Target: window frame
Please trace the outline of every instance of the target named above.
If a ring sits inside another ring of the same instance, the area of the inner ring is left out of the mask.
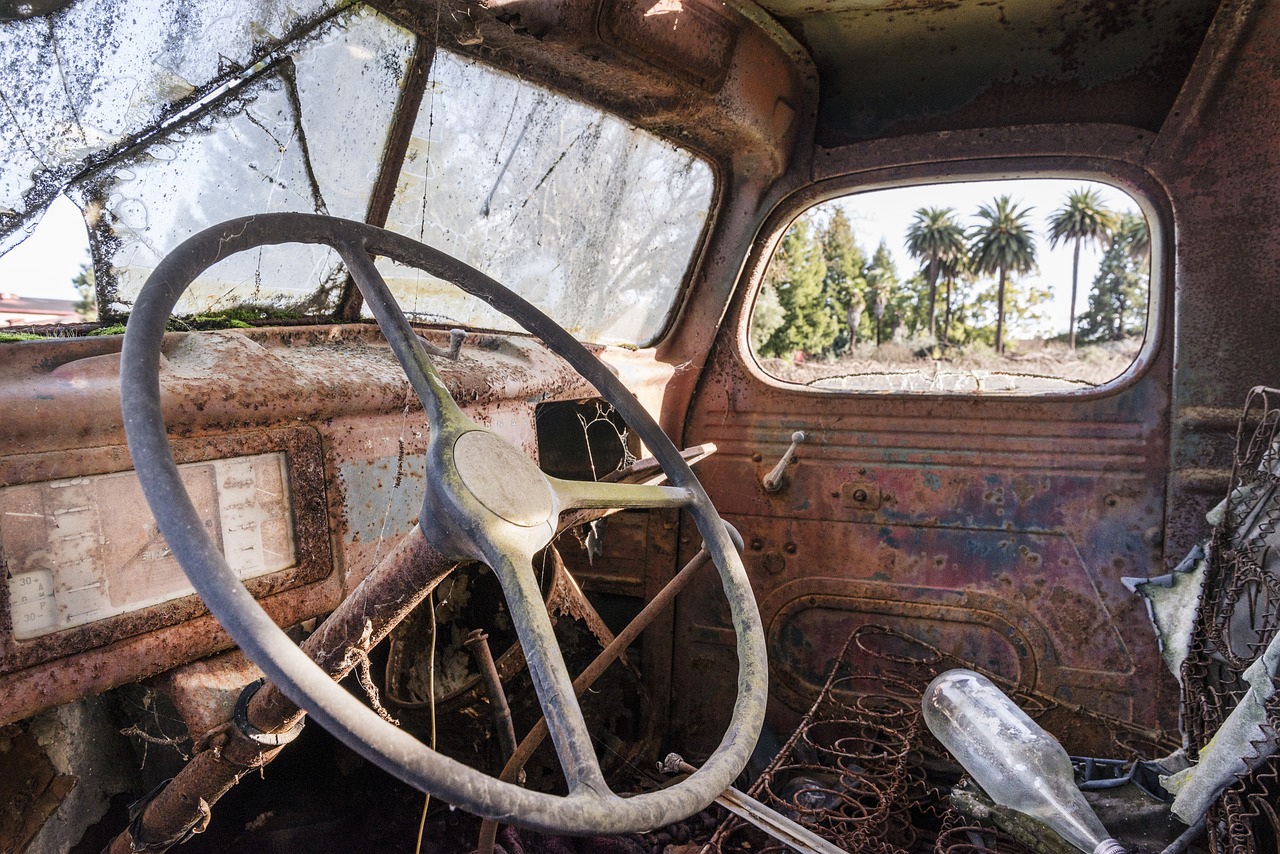
[[[947,158],[943,145],[933,159],[899,160],[914,153],[913,143],[947,141],[951,136],[967,147],[980,147],[1010,133],[1017,142],[1017,129],[930,135],[910,140],[899,151],[892,148],[893,139],[841,149],[839,158],[857,163],[861,149],[872,149],[890,162],[847,171],[839,169],[782,198],[765,217],[746,269],[733,337],[735,354],[751,377],[775,388],[808,394],[860,398],[886,397],[962,401],[1034,402],[1109,397],[1133,385],[1151,369],[1173,328],[1173,250],[1176,243],[1176,222],[1168,195],[1162,186],[1129,151],[1115,157],[1025,154]],[[751,319],[769,267],[787,230],[796,219],[822,203],[843,197],[910,186],[1018,179],[1057,179],[1091,181],[1109,185],[1129,195],[1146,218],[1151,236],[1151,260],[1146,331],[1138,354],[1125,371],[1099,386],[1036,392],[1025,391],[980,393],[820,388],[782,380],[764,371],[749,341]],[[1123,127],[1140,142],[1150,143],[1150,133]],[[1083,132],[1080,139],[1088,139],[1088,126],[1075,126]],[[1117,128],[1107,125],[1108,136],[1114,136]]]

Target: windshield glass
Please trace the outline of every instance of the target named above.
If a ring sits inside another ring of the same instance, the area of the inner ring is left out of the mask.
[[[441,249],[469,263],[527,298],[580,339],[601,343],[647,345],[661,333],[700,238],[712,198],[712,173],[705,161],[592,108],[483,65],[443,52],[437,55],[397,187],[388,227]],[[504,329],[517,327],[482,303],[425,274],[383,262],[381,270],[406,311],[426,321]]]
[[[14,66],[40,80],[66,74],[65,94],[85,96],[61,113],[8,109],[0,123],[0,138],[29,141],[0,172],[0,254],[27,238],[60,192],[80,207],[89,228],[93,264],[81,277],[96,284],[99,303],[109,323],[127,313],[154,267],[183,240],[216,223],[254,213],[296,211],[367,221],[376,183],[395,177],[393,200],[385,225],[464,260],[521,294],[584,341],[647,346],[663,332],[700,242],[714,193],[712,170],[696,156],[582,103],[438,48],[423,50],[418,36],[361,3],[325,17],[325,4],[312,2],[305,15],[266,14],[233,2],[225,11],[246,21],[218,23],[227,35],[207,41],[210,52],[228,50],[245,26],[292,31],[289,39],[236,62],[200,65],[200,40],[185,39],[125,68],[113,57],[84,68],[93,14],[122,28],[118,13],[127,8],[132,27],[164,20],[138,0],[120,0],[119,5],[80,3],[53,19],[52,41]],[[176,305],[175,315],[225,314],[250,323],[278,316],[355,316],[356,304],[342,301],[349,276],[335,253],[325,248],[292,244],[236,255],[204,272]],[[407,312],[421,322],[514,330],[514,324],[446,284],[384,262],[381,269]],[[414,53],[433,57],[420,104],[403,97]],[[162,89],[163,69],[179,69],[183,83],[143,112],[137,102],[146,70],[148,91]],[[389,135],[399,107],[416,116],[408,141]],[[14,299],[62,297],[70,285],[61,281],[47,293],[14,293]],[[35,21],[5,23],[12,35],[37,37]],[[109,135],[98,128],[114,108],[122,117]],[[50,136],[72,129],[75,144]],[[89,316],[68,308],[65,323]]]

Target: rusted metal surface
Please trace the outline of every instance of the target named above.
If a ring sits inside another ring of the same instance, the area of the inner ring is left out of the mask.
[[[174,626],[126,638],[109,645],[77,651],[47,663],[8,674],[4,678],[4,721],[20,720],[37,712],[83,697],[91,696],[128,682],[157,675],[171,668],[229,648],[234,645],[213,617],[205,613]],[[273,619],[283,624],[290,624],[328,613],[340,598],[335,578],[258,599],[259,603]]]
[[[1175,99],[1218,4],[1212,0],[1134,2],[1121,7],[1100,3],[1022,2],[1010,7],[948,2],[867,3],[767,0],[761,5],[784,20],[810,50],[824,79],[817,140],[826,147],[877,135],[894,136],[935,129],[1078,122],[1120,122],[1157,130]],[[909,71],[900,58],[910,55]]]
[[[774,105],[782,98],[800,110],[799,78],[811,69],[806,53],[783,28],[753,7],[717,7],[705,10],[738,30],[723,81],[711,91],[668,64],[656,64],[612,45],[612,27],[631,34],[637,28],[627,14],[627,3],[600,13],[591,2],[525,3],[519,9],[477,6],[454,11],[446,4],[381,0],[374,4],[428,38],[444,40],[450,48],[481,57],[509,71],[559,89],[575,89],[643,128],[662,131],[676,121],[686,125],[685,140],[724,165],[740,158],[754,159],[776,176],[786,164],[798,130],[790,123],[775,123]],[[699,31],[684,26],[672,37],[694,40]],[[704,47],[695,43],[680,47],[688,55],[703,55]],[[598,54],[607,61],[582,62],[583,50]],[[767,64],[775,74],[757,74]]]
[[[1280,297],[1271,285],[1271,271],[1280,255],[1280,218],[1269,200],[1280,174],[1274,146],[1280,91],[1270,59],[1280,47],[1280,11],[1273,4],[1224,1],[1172,114],[1153,148],[1151,167],[1177,202],[1179,296],[1177,334],[1179,351],[1171,429],[1172,451],[1169,502],[1172,513],[1167,532],[1169,569],[1207,533],[1203,515],[1221,496],[1205,491],[1204,476],[1210,468],[1223,478],[1230,472],[1231,419],[1205,418],[1215,410],[1233,411],[1250,388],[1259,385],[1275,386],[1280,347],[1274,336],[1264,335],[1250,318],[1272,317],[1280,310]],[[1242,243],[1233,239],[1233,223],[1241,223],[1255,237]]]
[[[177,457],[185,462],[279,449],[288,453],[295,500],[294,522],[301,567],[250,582],[249,586],[281,624],[291,625],[329,611],[341,598],[339,578],[316,584],[337,566],[350,568],[344,583],[348,592],[413,523],[420,503],[422,470],[409,457],[425,438],[419,408],[407,404],[404,378],[375,328],[359,325],[168,335],[166,388],[178,417],[171,425]],[[0,367],[0,391],[7,415],[0,425],[0,442],[25,453],[0,459],[0,485],[125,470],[132,466],[119,432],[118,391],[119,337],[30,343],[16,348]],[[0,718],[13,721],[47,707],[157,673],[227,647],[229,641],[191,597],[26,643],[0,639],[0,654],[8,673]],[[471,336],[458,363],[444,362],[443,370],[471,414],[533,449],[531,397],[581,396],[589,389],[539,346],[524,339]],[[400,519],[390,501],[398,495],[413,508]],[[446,333],[425,332],[441,346],[448,346]],[[316,419],[319,429],[290,427],[299,421]],[[8,626],[8,607],[0,608],[0,623]],[[334,541],[342,545],[336,557],[329,552]],[[7,588],[0,587],[0,600],[7,602]]]
[[[1114,398],[1093,402],[982,401],[992,420],[977,417],[976,402],[803,394],[746,379],[724,359],[709,380],[689,436],[714,441],[721,451],[703,466],[726,515],[758,543],[745,557],[769,632],[775,687],[794,710],[853,625],[892,616],[894,623],[961,655],[982,661],[1047,693],[1090,703],[1153,727],[1176,725],[1176,703],[1141,604],[1119,580],[1159,566],[1163,508],[1162,419],[1133,423],[1129,412],[1152,413],[1149,403],[1163,397],[1153,373],[1147,373],[1129,393],[1135,409]],[[677,682],[716,670],[726,622],[710,591],[703,589],[680,631],[696,654],[678,666]],[[762,489],[733,486],[756,482],[765,463],[785,450],[785,436],[802,428],[814,438],[799,449],[788,488],[771,499]],[[706,713],[716,700],[689,695],[676,719],[700,742]]]
[[[438,584],[455,563],[439,555],[416,533],[405,538],[303,645],[304,651],[337,680],[366,659],[369,651]],[[145,850],[163,851],[171,847],[161,841],[176,839],[205,819],[210,807],[249,770],[269,763],[282,747],[268,747],[241,732],[236,726],[224,726],[201,737],[199,750],[184,770],[146,803],[145,808],[126,832],[117,837],[108,850],[115,854],[139,850],[136,845],[151,846]],[[262,733],[289,733],[302,721],[303,712],[269,683],[252,695],[247,711],[248,723]]]
[[[292,498],[291,509],[298,560],[293,567],[247,582],[254,595],[269,596],[306,584],[316,583],[333,573],[320,436],[311,428],[289,428],[230,437],[222,436],[175,441],[175,455],[180,462],[193,462],[280,451],[286,453]],[[13,638],[8,586],[0,588],[0,674],[5,674],[186,621],[206,612],[195,595],[21,642]],[[77,454],[50,452],[0,459],[0,486],[129,470],[130,463],[124,446],[87,449]],[[117,679],[129,682],[129,669],[142,663],[122,660]]]
[[[0,755],[4,756],[5,772],[0,778],[0,850],[7,852],[24,852],[46,822],[50,819],[79,780],[74,776],[57,773],[35,733],[20,725],[0,727]]]
[[[172,669],[155,678],[150,684],[168,697],[191,738],[197,738],[231,719],[238,697],[246,686],[262,677],[262,673],[238,649]]]
[[[169,430],[178,438],[253,429],[300,421],[321,425],[331,418],[402,413],[406,405],[404,376],[377,328],[366,324],[168,334],[165,340],[165,366],[162,381],[170,414]],[[23,342],[0,366],[0,392],[10,416],[0,426],[0,442],[25,454],[121,444],[118,382],[120,337],[97,340]],[[442,362],[442,372],[457,397],[483,421],[489,405],[538,397],[582,397],[590,390],[540,345],[518,336],[472,335],[457,362]],[[436,345],[448,347],[447,331],[421,331]],[[421,411],[414,400],[409,409]]]
[[[871,185],[1038,170],[1082,170],[1136,189],[1168,223],[1157,266],[1156,324],[1136,367],[1114,388],[1054,398],[949,399],[927,395],[851,394],[789,388],[758,371],[742,340],[748,301],[732,308],[686,422],[686,440],[715,442],[721,452],[706,464],[706,481],[730,519],[760,545],[745,556],[776,654],[785,652],[774,678],[783,693],[810,684],[853,626],[892,615],[898,628],[910,626],[952,651],[971,653],[1046,691],[1093,703],[1156,728],[1176,725],[1175,685],[1164,671],[1140,601],[1119,580],[1162,565],[1173,351],[1173,248],[1178,233],[1169,196],[1147,163],[1153,134],[1136,129],[1073,125],[922,134],[817,151],[813,182],[774,210],[766,231],[779,234],[792,215],[821,198]],[[672,678],[678,684],[725,666],[723,615],[707,589],[682,614],[676,640],[690,651]],[[682,695],[674,714],[686,750],[710,737],[716,701],[703,680],[703,696]],[[796,429],[810,435],[789,472],[791,485],[774,497],[741,485],[756,482]],[[749,281],[757,281],[770,246],[759,240],[748,264]],[[792,721],[805,704],[794,694],[780,719]]]

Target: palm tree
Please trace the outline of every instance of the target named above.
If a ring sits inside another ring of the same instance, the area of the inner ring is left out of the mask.
[[[941,337],[943,344],[948,343],[952,320],[952,307],[953,291],[956,279],[968,273],[969,267],[969,259],[967,253],[963,253],[943,260],[940,265],[941,276],[946,287],[944,302],[944,320]]]
[[[1036,250],[1034,237],[1026,221],[1032,209],[1018,207],[1007,194],[994,199],[994,205],[980,205],[977,215],[983,223],[974,227],[970,234],[970,260],[972,271],[978,275],[998,273],[997,322],[995,348],[997,353],[1004,353],[1003,329],[1004,325],[1006,281],[1009,273],[1024,274],[1035,268]]]
[[[1125,211],[1119,218],[1112,235],[1125,244],[1128,256],[1135,261],[1149,266],[1151,245],[1150,240],[1150,234],[1144,217],[1140,214]]]
[[[954,210],[950,208],[921,208],[915,211],[915,218],[907,230],[907,249],[909,254],[921,262],[929,289],[928,329],[931,336],[935,334],[937,284],[947,262],[964,254],[966,249],[963,227],[954,219]]]
[[[1062,207],[1053,214],[1048,221],[1050,246],[1055,246],[1060,242],[1069,240],[1074,242],[1069,328],[1070,346],[1074,350],[1076,339],[1076,326],[1075,317],[1080,251],[1083,243],[1092,242],[1103,248],[1117,225],[1117,216],[1103,206],[1101,196],[1096,189],[1081,187],[1069,193]]]

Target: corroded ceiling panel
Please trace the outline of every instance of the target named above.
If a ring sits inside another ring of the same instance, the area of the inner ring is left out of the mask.
[[[1143,126],[1159,122],[1176,95],[1200,45],[1217,4],[1211,0],[1155,0],[1074,2],[1043,0],[766,0],[761,4],[778,17],[811,51],[822,75],[821,136],[828,142],[872,137],[889,131],[929,129],[929,121],[977,105],[981,115],[967,115],[959,125],[936,122],[936,128],[1065,121],[1115,121]]]

